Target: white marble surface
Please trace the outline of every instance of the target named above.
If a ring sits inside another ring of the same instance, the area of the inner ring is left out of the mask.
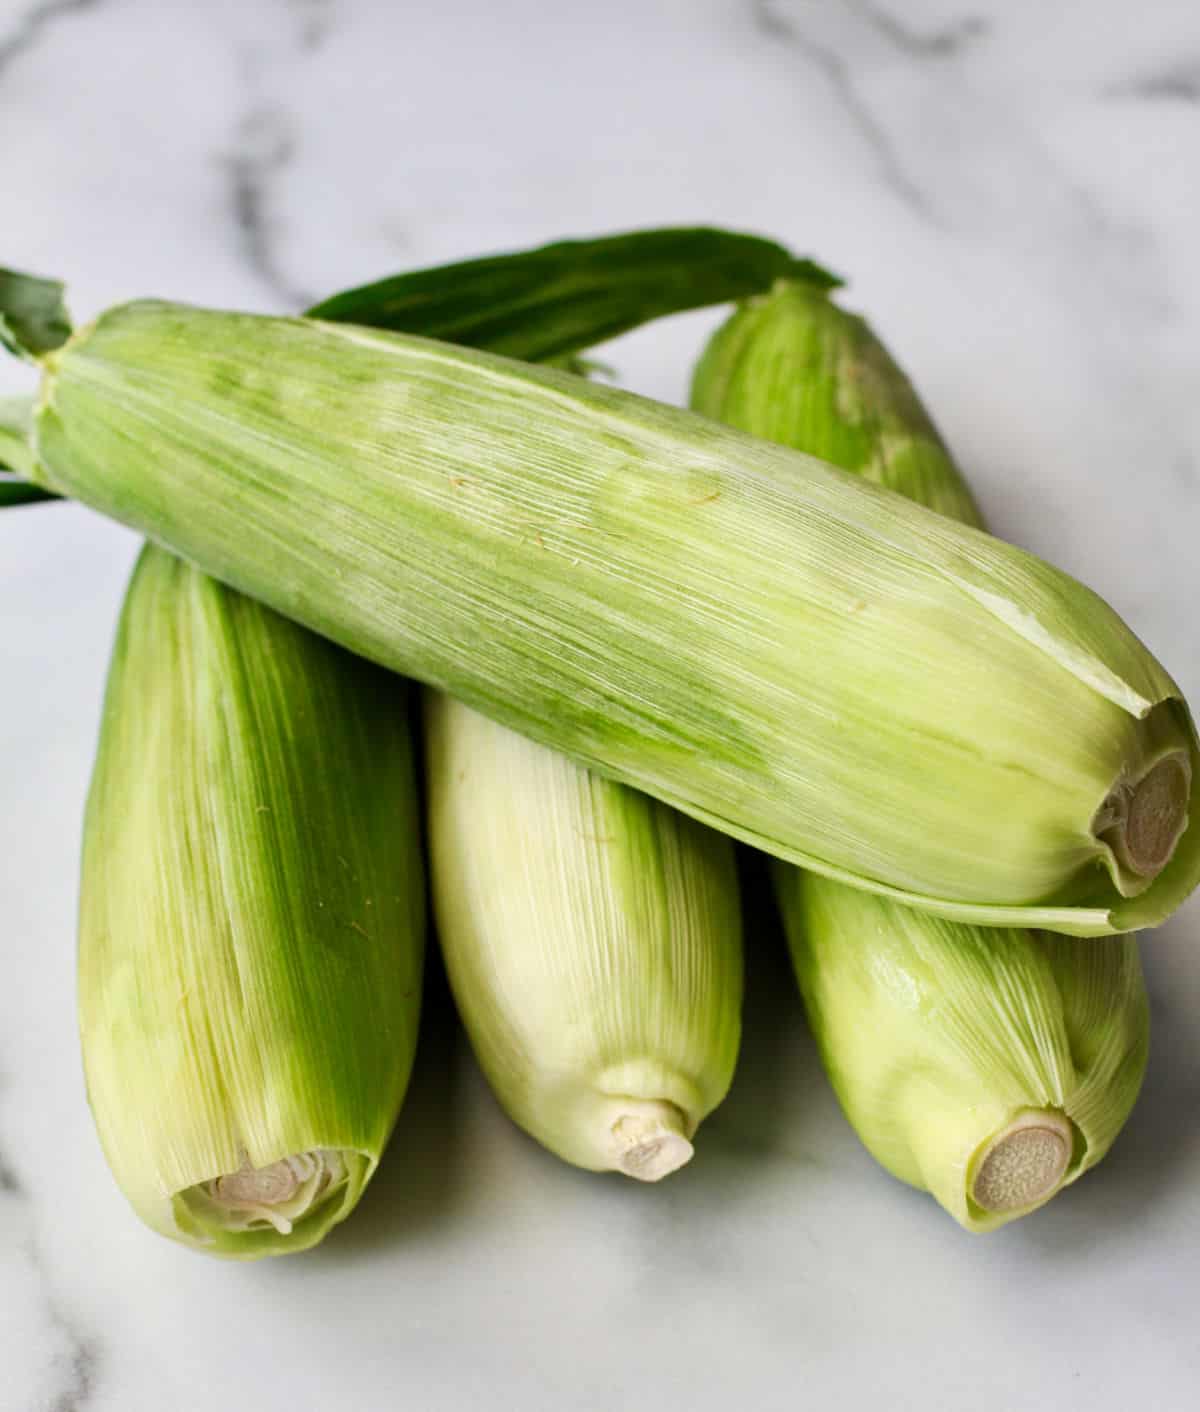
[[[1200,371],[1200,10],[1192,0],[760,0],[437,0],[0,0],[0,261],[67,277],[77,318],[137,293],[280,311],[393,268],[643,223],[723,222],[772,234],[841,270],[940,418],[997,530],[1056,560],[1110,597],[1199,701]],[[204,1260],[141,1230],[107,1175],[85,1105],[74,1031],[72,957],[78,829],[112,624],[136,541],[81,510],[60,505],[0,515],[0,1406],[3,1412],[209,1412],[213,1409],[680,1409],[780,1408],[1167,1409],[1193,1407],[1200,1361],[1195,1305],[1200,1243],[1200,902],[1145,943],[1156,1027],[1148,1089],[1107,1163],[1037,1216],[990,1237],[967,1238],[933,1204],[877,1171],[840,1118],[815,1062],[774,934],[764,927],[752,968],[744,1059],[732,1097],[704,1128],[694,1165],[653,1190],[567,1170],[515,1131],[492,1105],[435,986],[417,1076],[385,1167],[354,1218],[312,1255],[244,1268]],[[629,386],[674,399],[711,318],[698,315],[626,339],[611,355]],[[6,366],[0,391],[26,385]]]

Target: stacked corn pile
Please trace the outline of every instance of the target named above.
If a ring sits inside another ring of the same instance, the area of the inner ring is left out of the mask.
[[[1033,1210],[1102,1159],[1131,1111],[1144,1073],[1149,1026],[1134,931],[1163,921],[1200,881],[1200,828],[1193,827],[1196,731],[1174,682],[1104,601],[1060,571],[984,533],[973,499],[913,389],[867,325],[838,304],[837,279],[769,241],[683,229],[572,243],[397,276],[287,320],[138,301],[72,333],[57,283],[0,272],[0,338],[42,372],[36,402],[0,407],[0,504],[70,496],[147,534],[118,631],[83,842],[79,1010],[89,1095],[109,1164],[138,1213],[164,1235],[240,1259],[310,1247],[353,1209],[377,1166],[406,1093],[418,1031],[427,860],[438,936],[461,1017],[495,1095],[517,1123],[569,1163],[656,1181],[689,1161],[701,1122],[727,1095],[739,1051],[743,944],[733,840],[773,854],[776,893],[817,1046],[849,1121],[885,1168],[934,1196],[967,1229],[986,1230]],[[581,353],[652,318],[734,299],[739,306],[702,351],[687,412],[591,381]]]

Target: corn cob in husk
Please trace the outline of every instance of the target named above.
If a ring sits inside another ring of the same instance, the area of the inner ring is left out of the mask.
[[[894,1176],[929,1191],[966,1229],[989,1230],[1039,1206],[1103,1158],[1128,1117],[1140,1088],[1148,1052],[1148,1011],[1136,940],[1128,935],[1089,941],[1024,930],[987,930],[941,919],[778,862],[773,872],[792,954],[813,1033],[843,1108],[866,1147]],[[824,457],[969,524],[981,521],[968,489],[907,379],[864,321],[844,311],[820,287],[789,282],[740,309],[712,338],[696,371],[691,399],[696,408],[748,431]]]
[[[451,693],[509,727],[791,862],[945,916],[990,925],[1034,924],[1093,935],[1161,921],[1193,888],[1200,865],[1200,830],[1185,831],[1197,743],[1174,682],[1101,599],[1043,562],[814,459],[583,379],[429,341],[307,321],[224,314],[150,302],[116,308],[49,354],[33,436],[37,480],[144,530],[224,581],[360,653]]]
[[[417,1039],[425,904],[404,684],[148,545],[129,586],[115,647],[85,825],[80,916],[79,1015],[88,1094],[105,1154],[124,1194],[147,1225],[183,1243],[233,1259],[282,1254],[312,1246],[355,1207],[380,1158],[404,1096]]]
[[[742,988],[741,927],[734,857],[728,839],[628,787],[608,781],[439,693],[427,693],[425,703],[431,873],[438,932],[456,1002],[483,1069],[506,1112],[548,1148],[575,1165],[656,1181],[689,1160],[696,1128],[730,1088],[738,1050]]]

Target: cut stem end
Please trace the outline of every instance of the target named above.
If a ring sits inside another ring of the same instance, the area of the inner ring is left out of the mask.
[[[1168,863],[1185,827],[1191,780],[1188,761],[1181,755],[1171,755],[1158,762],[1137,785],[1130,799],[1124,832],[1124,849],[1130,868],[1142,876],[1154,876]]]
[[[984,1210],[993,1213],[1013,1212],[1039,1204],[1053,1195],[1062,1184],[1071,1156],[1074,1140],[1070,1125],[1062,1115],[1047,1109],[1022,1115],[993,1138],[977,1167],[971,1190],[972,1200]]]
[[[230,1232],[272,1228],[283,1237],[291,1234],[295,1224],[332,1195],[347,1180],[347,1170],[341,1151],[328,1148],[295,1154],[256,1169],[247,1158],[239,1169],[183,1191],[180,1198],[191,1216],[207,1228]]]
[[[216,1178],[211,1185],[210,1192],[214,1202],[236,1210],[276,1204],[288,1201],[293,1197],[301,1181],[293,1165],[295,1159],[284,1158],[261,1169],[245,1165],[236,1172]]]
[[[1188,754],[1179,751],[1160,758],[1135,785],[1121,780],[1111,791],[1093,820],[1093,836],[1109,845],[1130,886],[1121,889],[1127,896],[1143,889],[1168,865],[1188,824],[1192,768]]]
[[[649,1102],[632,1107],[613,1123],[611,1130],[614,1167],[625,1175],[644,1182],[656,1182],[686,1164],[693,1157],[694,1149],[687,1135],[684,1115],[675,1105],[667,1102]]]

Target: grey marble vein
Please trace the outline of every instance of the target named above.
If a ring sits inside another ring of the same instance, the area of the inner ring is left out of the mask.
[[[1200,465],[1191,453],[1183,452],[1171,463],[1177,483],[1188,500],[1200,499]]]
[[[899,49],[907,54],[920,58],[947,58],[956,56],[989,31],[990,26],[986,17],[969,15],[928,33],[915,30],[873,0],[846,0],[847,5]]]
[[[0,1152],[0,1195],[8,1196],[23,1197],[25,1193],[23,1186],[15,1171],[7,1162],[2,1152]]]
[[[56,1360],[56,1369],[59,1373],[60,1387],[48,1406],[48,1412],[82,1412],[90,1401],[97,1384],[100,1361],[100,1349],[96,1341],[82,1334],[53,1302],[48,1301],[48,1312],[52,1325],[62,1336],[66,1344],[66,1353]]]
[[[25,1200],[28,1196],[23,1183],[16,1170],[10,1163],[2,1149],[0,1149],[0,1196]],[[7,1087],[6,1077],[0,1072],[0,1094],[5,1091]]]
[[[299,28],[300,48],[313,53],[320,48],[330,33],[333,20],[334,0],[287,0],[289,8],[294,12]]]
[[[1105,97],[1149,101],[1171,101],[1200,105],[1200,58],[1195,58],[1137,78],[1108,86],[1103,91]]]
[[[229,177],[229,197],[243,255],[258,277],[289,312],[298,311],[315,302],[315,296],[291,283],[280,263],[276,247],[276,230],[272,212],[273,183],[294,158],[295,136],[284,112],[274,107],[259,107],[248,113],[238,125],[233,153],[225,160]]]
[[[912,210],[928,220],[933,220],[933,212],[925,195],[908,174],[890,138],[856,88],[849,65],[839,53],[815,41],[792,19],[781,14],[772,0],[753,0],[752,11],[756,25],[763,34],[792,46],[823,74],[842,106],[852,124],[874,155],[881,173],[889,186]]]
[[[41,0],[17,16],[15,24],[8,35],[0,39],[0,79],[14,61],[30,53],[44,34],[60,20],[72,15],[97,8],[102,0]]]
[[[37,1282],[43,1292],[42,1299],[46,1323],[58,1336],[63,1350],[53,1358],[52,1372],[56,1390],[46,1407],[46,1412],[83,1412],[95,1388],[101,1359],[99,1344],[93,1338],[82,1332],[64,1312],[51,1292],[50,1282],[37,1241],[32,1235],[21,1244]],[[0,1195],[21,1202],[24,1220],[33,1223],[34,1209],[31,1195],[14,1170],[0,1153]]]

